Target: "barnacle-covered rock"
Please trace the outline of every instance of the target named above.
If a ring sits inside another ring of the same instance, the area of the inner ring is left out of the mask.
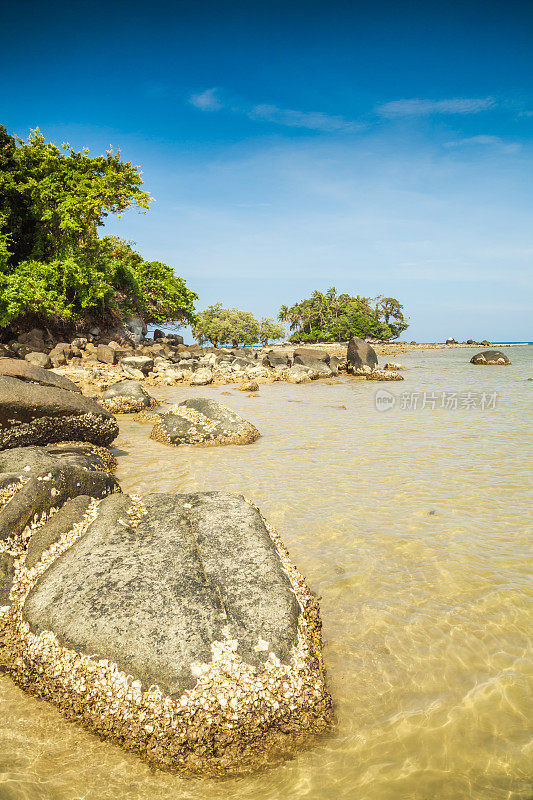
[[[157,767],[207,774],[248,771],[291,752],[331,722],[331,700],[324,681],[318,603],[291,562],[281,541],[250,502],[238,495],[212,492],[185,495],[153,494],[142,500],[121,495],[91,501],[73,525],[31,566],[22,557],[16,560],[10,607],[4,611],[3,660],[19,685],[55,703],[70,717],[139,754]]]
[[[500,351],[494,350],[487,350],[476,354],[471,358],[470,363],[477,365],[510,365],[511,363],[510,359],[505,354]]]
[[[230,409],[215,400],[202,398],[189,399],[171,407],[168,412],[161,414],[151,433],[151,438],[170,445],[180,445],[185,444],[206,445],[245,444],[253,442],[260,436],[259,431],[251,424]]]
[[[118,426],[113,416],[93,400],[82,395],[77,386],[67,379],[25,361],[2,358],[0,362],[0,450],[29,445],[41,445],[68,440],[93,442],[98,445],[108,445],[118,434]]]
[[[118,484],[110,473],[114,460],[109,452],[86,444],[72,443],[38,447],[16,448],[0,452],[0,542],[16,543],[30,525],[42,522],[69,499],[82,495],[100,498],[118,490]]]
[[[101,404],[104,408],[112,413],[138,413],[145,409],[153,408],[158,403],[138,381],[128,380],[123,380],[110,385],[102,395]]]

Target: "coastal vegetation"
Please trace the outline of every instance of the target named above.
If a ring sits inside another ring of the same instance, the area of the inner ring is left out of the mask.
[[[335,287],[331,287],[325,294],[317,290],[308,298],[291,306],[283,305],[280,310],[278,319],[289,324],[292,334],[291,341],[295,343],[304,343],[345,341],[355,336],[388,340],[396,338],[409,326],[403,314],[403,305],[395,298],[378,295],[375,299],[358,295],[354,297],[347,294],[338,294]]]
[[[283,327],[270,318],[262,318],[258,320],[249,312],[233,308],[229,309],[223,307],[221,303],[215,303],[197,314],[197,321],[193,327],[193,334],[200,344],[210,343],[215,347],[226,344],[230,344],[234,347],[241,345],[253,345],[260,341],[264,346],[271,340],[282,338],[286,333]]]
[[[65,327],[81,320],[115,323],[135,313],[142,315],[146,322],[166,322],[191,323],[195,322],[194,305],[197,295],[187,288],[182,278],[175,276],[170,266],[158,261],[146,261],[127,243],[116,237],[99,237],[98,232],[108,214],[121,214],[132,207],[144,212],[149,209],[151,197],[143,188],[140,168],[120,159],[120,152],[109,151],[103,156],[91,157],[88,150],[77,151],[67,143],[59,148],[45,140],[39,129],[33,130],[26,141],[9,134],[4,126],[0,127],[0,325],[44,324],[50,327]]]

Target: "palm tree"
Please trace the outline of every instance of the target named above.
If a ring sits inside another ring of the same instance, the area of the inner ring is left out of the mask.
[[[282,322],[287,322],[289,319],[289,310],[288,306],[284,304],[285,305],[282,305],[278,314],[278,319]]]

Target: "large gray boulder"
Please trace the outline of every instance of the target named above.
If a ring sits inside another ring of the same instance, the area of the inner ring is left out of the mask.
[[[316,377],[331,377],[334,371],[329,367],[330,357],[328,352],[319,348],[297,348],[293,354],[293,365],[296,366],[300,365],[312,370]]]
[[[283,350],[271,350],[263,357],[263,365],[279,370],[287,368],[289,364],[289,357],[287,352]]]
[[[66,714],[150,761],[154,766],[220,775],[264,765],[272,752],[279,757],[325,727],[331,719],[331,701],[323,680],[318,603],[289,559],[277,534],[268,527],[255,507],[239,495],[213,492],[183,495],[153,494],[142,502],[120,494],[80,507],[77,527],[65,520],[63,536],[37,561],[19,562],[13,580],[12,605],[5,621],[3,661],[19,685],[56,703]]]
[[[222,404],[214,400],[203,398],[193,398],[171,407],[168,412],[161,414],[151,433],[151,438],[166,444],[177,445],[187,444],[204,445],[249,444],[259,438],[259,431],[251,424]]]
[[[98,445],[108,445],[118,434],[118,426],[113,416],[91,399],[84,397],[73,383],[62,376],[23,361],[8,363],[11,359],[0,359],[0,449],[36,444],[38,445],[64,441],[88,441]]]
[[[469,362],[476,365],[509,365],[512,363],[507,356],[501,352],[496,350],[486,350],[474,355]]]
[[[111,384],[102,395],[101,404],[104,408],[113,413],[136,413],[148,408],[154,407],[157,402],[138,381],[126,380]]]
[[[376,369],[378,365],[378,359],[374,350],[369,344],[359,337],[354,337],[348,342],[347,353],[347,366],[352,371],[361,370],[366,367],[372,370]]]

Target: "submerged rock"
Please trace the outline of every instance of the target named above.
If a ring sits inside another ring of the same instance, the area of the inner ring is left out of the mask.
[[[260,432],[251,424],[222,404],[214,400],[202,398],[193,398],[173,406],[166,413],[162,414],[151,432],[151,438],[166,444],[177,445],[187,444],[204,445],[247,444],[256,440]]]
[[[101,404],[105,409],[113,413],[136,413],[148,408],[153,408],[157,403],[140,383],[136,381],[126,380],[111,384],[102,395]]]
[[[239,495],[213,492],[183,495],[153,494],[141,502],[123,495],[92,501],[79,519],[30,570],[20,558],[15,565],[11,607],[4,612],[3,662],[7,662],[13,678],[24,688],[56,703],[68,716],[143,756],[155,766],[194,772],[217,774],[249,770],[291,751],[331,721],[331,701],[324,681],[318,604],[288,556],[277,534],[268,527],[255,507]]]
[[[0,359],[0,449],[65,441],[88,441],[98,445],[108,445],[118,434],[118,426],[113,416],[91,399],[83,396],[77,386],[67,379],[52,372],[30,364],[25,361],[16,361],[9,359]]]
[[[486,350],[474,355],[469,362],[476,365],[510,365],[511,363],[508,357],[500,351],[494,350]]]

